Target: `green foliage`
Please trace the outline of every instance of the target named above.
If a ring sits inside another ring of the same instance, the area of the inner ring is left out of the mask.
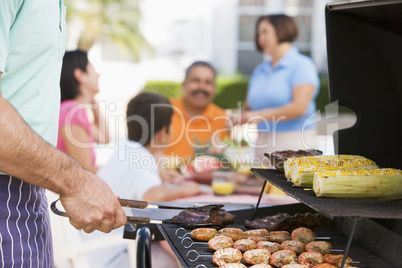
[[[233,77],[217,77],[217,87],[215,97],[213,101],[215,104],[224,109],[232,109],[241,108],[246,98],[247,94],[248,78],[243,76],[237,75]],[[240,108],[239,105],[239,101],[240,103]]]
[[[230,77],[217,77],[217,85],[215,97],[213,101],[215,104],[224,109],[238,109],[238,102],[241,102],[241,108],[245,101],[247,94],[247,90],[249,79],[243,76],[237,75]],[[182,94],[181,83],[170,81],[148,81],[143,89],[144,91],[157,93],[169,98],[174,97],[180,97]],[[320,92],[316,99],[317,109],[324,111],[325,106],[329,104],[328,78],[324,75],[320,75]]]
[[[217,105],[224,109],[233,109],[238,108],[238,102],[242,102],[240,103],[243,104],[246,97],[247,91],[248,79],[244,77],[240,76],[235,76],[231,77],[218,77],[215,97],[213,102]],[[177,82],[169,81],[148,81],[144,87],[143,91],[157,93],[162,95],[168,98],[176,97],[180,97],[182,94],[181,84]]]
[[[156,93],[164,96],[168,98],[180,97],[182,93],[181,84],[177,82],[169,81],[148,81],[144,87],[143,91]]]
[[[140,7],[141,0],[64,0],[67,10],[66,19],[67,23],[76,23],[82,27],[77,46],[81,49],[87,51],[91,48],[94,43],[98,41],[110,41],[115,44],[123,56],[127,56],[131,54],[137,61],[140,56],[140,52],[146,51],[152,55],[154,51],[152,47],[141,32],[139,25],[142,19]]]

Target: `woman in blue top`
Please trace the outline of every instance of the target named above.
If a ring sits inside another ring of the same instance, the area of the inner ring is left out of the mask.
[[[315,99],[319,91],[319,79],[317,71],[311,59],[299,52],[297,48],[292,46],[291,42],[296,38],[298,30],[293,18],[281,14],[260,17],[257,22],[257,31],[255,40],[258,50],[265,54],[269,54],[271,59],[258,65],[253,72],[249,84],[246,105],[241,117],[241,123],[258,123],[258,136],[255,153],[257,158],[266,159],[263,154],[267,152],[290,149],[295,150],[315,147],[316,128],[314,123]]]

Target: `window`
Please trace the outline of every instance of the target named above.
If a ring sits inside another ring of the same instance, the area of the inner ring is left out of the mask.
[[[239,72],[245,75],[251,75],[251,74],[255,67],[263,61],[263,57],[262,54],[254,50],[255,51],[247,51],[241,50],[239,51],[238,52],[238,64],[237,64]]]
[[[239,0],[239,5],[242,6],[265,6],[265,0]]]
[[[296,42],[307,43],[311,42],[312,33],[311,30],[312,29],[311,24],[311,16],[307,16],[302,15],[298,16],[295,16],[294,19],[298,27],[298,35],[296,40],[294,41]]]
[[[239,20],[239,41],[245,41],[254,42],[255,32],[256,22],[259,16],[249,15],[240,15]]]

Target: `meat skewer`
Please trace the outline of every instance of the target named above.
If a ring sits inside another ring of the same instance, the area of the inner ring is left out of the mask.
[[[187,249],[193,246],[194,245],[208,245],[208,243],[206,242],[197,242],[193,241],[190,237],[186,237],[181,240],[181,245],[185,248]]]
[[[264,238],[276,238],[274,240],[278,239],[283,240],[278,242],[282,242],[290,238],[293,240],[297,240],[306,244],[316,239],[320,239],[325,240],[330,239],[330,237],[315,237],[315,233],[307,228],[301,227],[294,230],[291,235],[286,231],[273,231],[269,232],[265,229],[261,229],[245,231],[244,232],[240,229],[236,228],[223,228],[218,231],[213,228],[199,228],[192,230],[194,231],[189,232],[184,228],[177,228],[175,233],[177,237],[181,239],[188,235],[192,235],[192,237],[198,240],[203,241],[207,241],[211,239],[217,235],[223,235],[231,237],[235,241],[244,238],[248,238],[256,242],[269,240]]]
[[[257,249],[265,249],[273,253],[281,249],[281,244],[274,242],[264,241],[260,241],[257,245]],[[194,245],[199,245],[206,246],[210,244],[207,242],[198,242],[193,240],[189,237],[183,237],[181,241],[181,245],[186,249],[190,248]],[[306,248],[306,252],[319,252],[321,253],[328,254],[332,252],[343,252],[343,250],[329,248],[329,251],[319,251],[319,247],[315,247],[315,250],[307,250],[307,246]],[[272,244],[271,247],[264,246],[264,243],[269,243],[278,245],[273,251],[272,249]],[[313,241],[316,242],[322,242],[324,241]],[[328,250],[328,246],[326,246],[326,250]],[[326,242],[325,243],[329,244],[330,243]],[[289,241],[293,241],[291,240],[286,240]],[[216,250],[214,249],[210,247],[211,249]],[[242,240],[238,240],[236,241],[240,241]],[[312,248],[312,246],[309,247]]]
[[[268,253],[263,259],[266,260],[269,254],[269,264],[275,267],[281,267],[287,264],[294,264],[301,263],[305,264],[309,263],[316,262],[316,264],[323,263],[323,261],[331,260],[331,262],[337,264],[338,260],[342,260],[343,255],[332,255],[330,254],[323,256],[321,261],[320,253],[315,254],[311,254],[306,251],[304,255],[300,255],[298,259],[296,253],[290,250],[281,250],[276,252],[271,255],[267,250],[261,250]],[[217,250],[214,254],[199,254],[196,250],[192,250],[188,251],[186,255],[190,262],[194,262],[203,257],[214,257],[214,263],[220,266],[226,263],[240,263],[242,254],[238,249],[228,248]],[[252,264],[251,261],[253,255],[253,251],[257,252],[262,251],[258,249],[256,250],[246,251],[250,252],[250,256],[246,256],[246,259],[249,259],[250,262],[246,261],[247,263]],[[348,256],[348,264],[358,264],[361,262],[352,261]],[[257,255],[262,255],[258,253]],[[220,257],[225,256],[222,258]]]

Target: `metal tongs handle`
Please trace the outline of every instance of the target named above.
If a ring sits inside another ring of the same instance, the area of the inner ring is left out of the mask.
[[[132,224],[147,224],[151,223],[160,224],[164,222],[160,220],[152,220],[148,217],[127,216],[127,223]],[[138,208],[144,208],[148,206],[148,203],[144,201],[130,200],[123,199],[119,199],[120,204],[125,207]],[[56,205],[59,200],[60,199],[58,199],[53,202],[52,203],[50,207],[53,213],[57,215],[65,217],[69,217],[67,213],[58,209]]]
[[[136,208],[143,209],[148,207],[150,205],[145,201],[134,200],[124,199],[118,199],[122,207]]]

